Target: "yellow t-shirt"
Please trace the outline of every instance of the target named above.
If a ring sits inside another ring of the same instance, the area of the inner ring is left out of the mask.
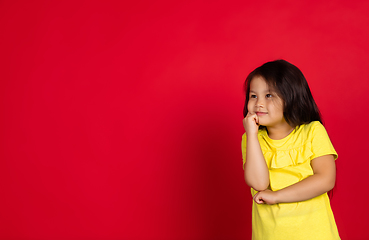
[[[312,199],[300,202],[290,203],[282,203],[271,205],[253,203],[252,212],[252,240],[266,240],[270,239],[277,240],[285,240],[289,239],[294,240],[312,240],[316,239],[323,240],[340,239],[332,211],[327,193],[325,193]],[[278,140],[274,140],[269,138],[266,130],[259,130],[258,137],[263,154],[269,170],[270,184],[271,190],[276,191],[291,185],[313,175],[313,171],[309,161],[320,156],[332,154],[337,160],[337,154],[332,144],[324,127],[319,121],[313,122],[297,127],[285,138]],[[242,147],[243,165],[246,160],[246,134],[242,135]],[[251,192],[253,196],[258,192],[251,188]]]

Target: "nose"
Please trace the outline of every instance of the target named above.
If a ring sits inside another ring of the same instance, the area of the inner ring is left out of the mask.
[[[263,100],[262,102],[259,98],[256,103],[256,107],[263,107],[264,105]]]

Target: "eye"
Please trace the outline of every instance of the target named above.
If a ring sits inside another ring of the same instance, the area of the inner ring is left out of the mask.
[[[272,96],[272,94],[268,94],[267,93],[266,98],[271,98]]]
[[[251,93],[250,98],[256,98],[258,97],[254,94],[252,94]]]

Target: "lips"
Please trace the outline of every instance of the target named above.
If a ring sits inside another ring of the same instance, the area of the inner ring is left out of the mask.
[[[267,114],[267,112],[254,112],[259,116],[263,116]]]

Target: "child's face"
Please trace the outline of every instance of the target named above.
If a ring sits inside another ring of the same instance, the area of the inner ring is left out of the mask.
[[[268,127],[276,127],[281,124],[287,124],[284,118],[283,113],[283,100],[273,91],[269,87],[263,77],[255,76],[250,83],[250,89],[248,105],[247,105],[249,113],[256,113],[258,117],[259,124]]]

